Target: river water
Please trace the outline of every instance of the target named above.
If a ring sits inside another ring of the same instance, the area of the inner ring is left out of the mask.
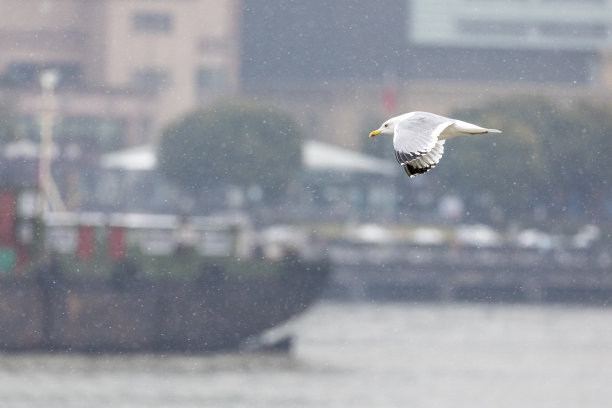
[[[148,355],[0,354],[0,407],[62,407],[143,407],[309,407],[447,407],[451,408],[476,407],[612,407],[612,308],[518,305],[495,306],[478,304],[339,303],[323,302],[272,334],[295,333],[295,348],[287,355],[247,354],[221,355]]]

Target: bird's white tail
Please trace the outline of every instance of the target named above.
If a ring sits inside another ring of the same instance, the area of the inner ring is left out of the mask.
[[[470,134],[500,133],[502,131],[495,129],[491,129],[485,128],[469,123],[458,120],[455,120],[452,124],[447,127],[440,135],[440,139],[448,139],[456,136]]]

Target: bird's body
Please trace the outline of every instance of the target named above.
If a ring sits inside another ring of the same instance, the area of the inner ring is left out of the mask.
[[[384,122],[380,128],[370,133],[370,138],[380,134],[393,134],[393,143],[396,159],[410,177],[424,173],[436,166],[443,154],[445,140],[462,135],[492,133],[501,133],[496,129],[488,129],[469,123],[426,112],[417,111],[394,117]]]

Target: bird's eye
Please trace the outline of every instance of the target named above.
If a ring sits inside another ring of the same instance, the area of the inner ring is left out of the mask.
[[[390,125],[387,123],[385,123],[384,126],[386,128]]]

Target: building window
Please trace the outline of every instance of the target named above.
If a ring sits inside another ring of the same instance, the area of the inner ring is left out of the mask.
[[[148,12],[140,11],[142,12],[137,12],[132,15],[132,26],[134,31],[137,31],[153,33],[167,33],[171,31],[173,27],[173,21],[172,17],[169,13],[159,12]]]
[[[571,23],[544,23],[538,26],[542,35],[552,37],[584,38],[606,39],[608,35],[608,27],[604,24],[593,24]]]
[[[196,85],[198,92],[200,95],[208,93],[216,93],[224,91],[227,87],[227,78],[225,70],[218,68],[199,68],[196,75]]]
[[[38,76],[40,72],[40,67],[38,64],[30,62],[26,62],[22,63],[12,63],[8,65],[2,77],[2,82],[8,85],[21,86],[34,85],[38,83]]]
[[[13,62],[8,65],[4,72],[0,76],[0,83],[10,86],[22,87],[23,86],[39,86],[41,73],[45,70],[54,70],[58,73],[60,87],[71,86],[73,87],[81,84],[83,77],[83,69],[79,64],[73,63],[61,63],[57,64],[51,63],[23,62]]]
[[[457,31],[469,35],[475,35],[479,36],[484,35],[507,36],[523,36],[527,35],[529,29],[529,25],[523,22],[507,21],[489,21],[471,20],[462,19],[457,22]]]
[[[171,79],[170,74],[167,70],[159,68],[143,68],[135,70],[132,74],[130,83],[132,87],[139,90],[149,91],[153,91],[155,92],[163,90],[169,87]]]

